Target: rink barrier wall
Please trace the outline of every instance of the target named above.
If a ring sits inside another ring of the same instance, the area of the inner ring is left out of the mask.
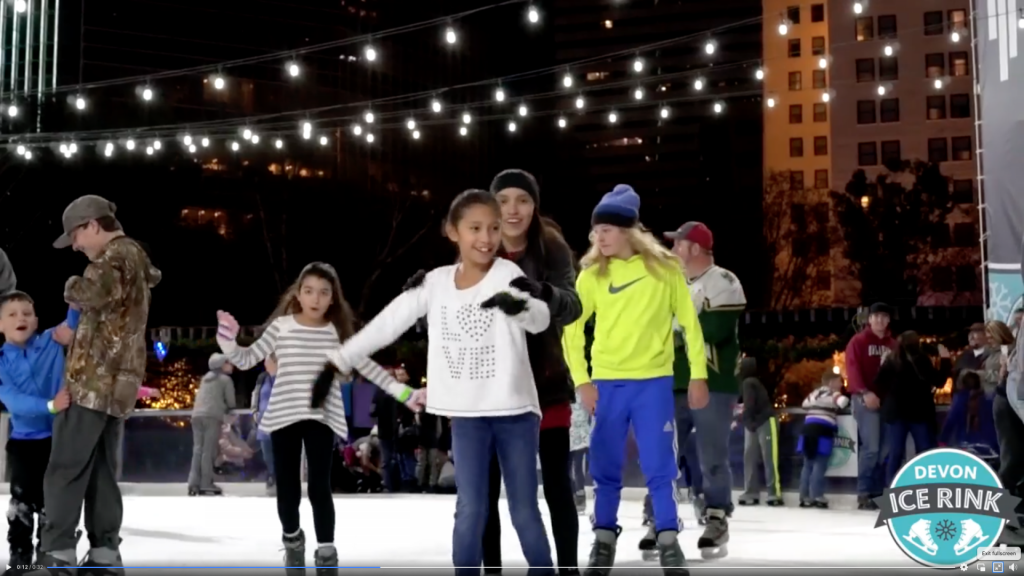
[[[157,485],[186,485],[192,454],[192,435],[189,410],[164,410],[142,409],[134,411],[126,421],[121,443],[119,479],[124,485],[148,494]],[[240,439],[249,439],[247,444],[256,453],[241,466],[229,465],[219,470],[218,482],[248,493],[250,484],[253,494],[262,493],[267,471],[255,438],[254,422],[250,410],[233,410]],[[856,486],[856,428],[851,415],[840,415],[840,443],[847,446],[834,452],[827,480],[827,492],[831,495],[854,494]],[[795,450],[805,413],[802,409],[788,408],[781,411],[778,470],[784,492],[796,492],[803,458]],[[738,425],[731,433],[729,456],[735,489],[742,489],[744,430]],[[635,444],[629,439],[623,475],[623,487],[640,488],[644,486],[644,479],[638,463]],[[5,447],[9,431],[9,414],[0,412],[0,439]],[[6,450],[0,450],[0,468],[5,482],[10,479],[6,463]],[[949,406],[938,406],[938,426],[942,425]],[[912,443],[908,443],[907,459],[913,456]],[[680,484],[686,486],[684,477]]]

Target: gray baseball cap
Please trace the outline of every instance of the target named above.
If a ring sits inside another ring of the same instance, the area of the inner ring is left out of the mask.
[[[105,217],[114,217],[116,210],[115,204],[97,195],[85,195],[71,202],[65,210],[62,217],[62,222],[64,233],[54,242],[53,247],[60,249],[69,247],[72,243],[72,234],[76,229],[85,225],[94,220]]]

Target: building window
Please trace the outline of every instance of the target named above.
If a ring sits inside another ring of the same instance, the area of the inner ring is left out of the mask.
[[[977,288],[977,270],[974,266],[968,265],[961,265],[954,268],[955,274],[956,288],[958,292],[974,292]]]
[[[966,17],[966,10],[962,9],[954,9],[948,11],[948,30],[951,32],[957,30],[961,31],[966,30],[967,26]]]
[[[857,82],[873,82],[875,79],[875,61],[872,57],[867,59],[856,59],[856,68]]]
[[[889,165],[893,163],[899,163],[902,159],[900,141],[896,140],[891,141],[885,141],[881,142],[881,152],[882,156],[881,160],[883,165]]]
[[[972,204],[974,201],[974,180],[966,179],[964,180],[953,180],[952,187],[952,198],[954,203],[961,204]]]
[[[825,18],[825,9],[824,4],[811,4],[811,22],[824,22]]]
[[[878,165],[877,142],[863,142],[858,144],[858,166],[874,166]]]
[[[796,58],[801,56],[801,40],[798,38],[794,39],[789,39],[788,44],[788,56],[791,58]]]
[[[970,103],[970,99],[968,94],[954,94],[950,96],[949,103],[949,112],[950,118],[958,119],[963,118],[970,118],[971,114]]]
[[[884,57],[879,59],[878,75],[880,80],[885,81],[893,81],[898,80],[898,58],[894,56],[892,57]]]
[[[978,246],[979,242],[979,235],[975,223],[971,222],[954,223],[952,237],[954,246],[958,247],[971,248]]]
[[[944,28],[944,16],[942,11],[930,11],[924,13],[924,35],[939,35],[943,34]]]
[[[935,164],[948,161],[948,144],[946,138],[930,138],[928,141],[928,161]]]
[[[964,76],[968,76],[970,73],[968,56],[968,52],[953,52],[949,54],[949,61],[950,75],[955,77]]]
[[[803,157],[803,138],[790,138],[789,142],[790,156],[792,158],[796,158]]]
[[[828,141],[827,136],[815,136],[814,139],[814,156],[828,156]]]
[[[798,124],[802,123],[802,105],[796,104],[798,105],[790,105],[789,110],[789,118],[790,124]]]
[[[967,161],[971,160],[973,155],[972,151],[971,136],[962,136],[960,137],[951,137],[952,157],[952,161]]]
[[[925,117],[929,120],[941,120],[946,118],[946,97],[942,95],[937,95],[933,96],[928,96],[926,100],[927,113]]]
[[[857,18],[855,23],[856,27],[856,41],[871,41],[874,37],[874,25],[872,17],[868,16],[869,17],[863,17]]]
[[[791,24],[800,24],[800,6],[788,6],[787,9],[787,18]]]
[[[926,78],[940,78],[945,76],[945,53],[931,53],[926,55]]]
[[[878,38],[893,38],[897,37],[897,20],[895,15],[880,15],[877,17],[878,33]]]
[[[807,213],[805,204],[793,203],[790,207],[790,222],[794,225],[800,228],[807,228]]]
[[[586,72],[586,81],[598,81],[603,80],[608,78],[610,72],[604,71],[598,71],[594,72]]]
[[[797,71],[793,72],[790,72],[788,77],[789,79],[789,91],[800,91],[802,88],[802,81],[801,72]]]
[[[888,123],[899,122],[900,118],[899,107],[899,98],[894,98],[892,99],[882,99],[880,105],[880,123]]]
[[[952,244],[951,232],[949,224],[943,221],[944,222],[934,223],[931,227],[931,248],[936,249],[949,248]]]
[[[827,105],[824,103],[815,103],[813,109],[813,122],[827,122],[828,118],[827,109]]]
[[[812,81],[814,89],[823,89],[827,88],[826,74],[826,70],[814,70],[812,73]]]
[[[872,124],[876,123],[876,101],[872,100],[861,100],[857,102],[857,124]]]
[[[815,171],[815,189],[829,189],[828,169],[820,169]]]
[[[939,266],[932,268],[931,272],[930,287],[932,292],[954,292],[954,276],[952,267],[948,266]]]
[[[800,191],[804,190],[804,171],[790,171],[790,189],[796,191]]]
[[[823,270],[818,272],[815,276],[815,290],[824,292],[831,291],[832,287],[832,279],[831,272],[827,270]],[[828,239],[826,235],[825,239],[826,243]]]
[[[826,51],[825,38],[821,36],[812,37],[812,55],[825,55]]]

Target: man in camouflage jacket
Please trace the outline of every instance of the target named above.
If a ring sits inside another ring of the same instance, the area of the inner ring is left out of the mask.
[[[58,248],[72,247],[91,259],[83,275],[71,277],[65,285],[65,300],[82,313],[66,363],[65,382],[73,404],[55,418],[53,438],[53,449],[44,482],[44,495],[48,522],[42,532],[40,549],[46,566],[63,567],[49,570],[56,576],[78,564],[76,554],[76,531],[84,503],[86,511],[85,523],[91,548],[82,566],[123,566],[119,551],[122,503],[116,475],[121,423],[132,410],[145,374],[147,356],[145,334],[151,298],[150,290],[162,277],[139,244],[125,235],[115,216],[116,205],[100,197],[88,195],[71,202],[62,218],[64,233],[53,245]]]

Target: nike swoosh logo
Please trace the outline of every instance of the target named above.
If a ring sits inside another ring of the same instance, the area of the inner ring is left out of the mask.
[[[620,286],[609,285],[609,294],[617,294],[635,284],[646,277],[642,277],[637,279]]]

